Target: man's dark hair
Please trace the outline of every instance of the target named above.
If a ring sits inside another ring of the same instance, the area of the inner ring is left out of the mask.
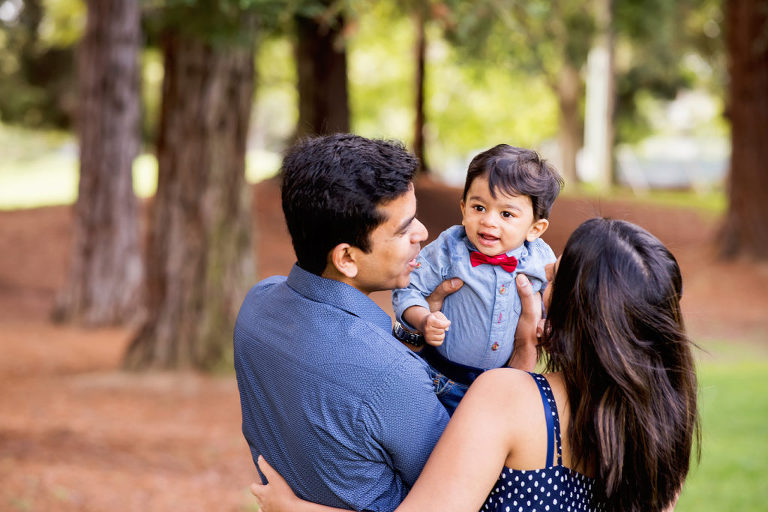
[[[553,204],[565,182],[557,171],[535,151],[511,146],[504,144],[500,144],[475,156],[469,164],[463,194],[464,201],[472,183],[478,176],[487,176],[491,195],[495,198],[497,189],[508,195],[524,195],[530,197],[535,220],[548,218]]]
[[[405,149],[401,142],[373,140],[350,134],[336,134],[301,140],[287,152],[282,164],[282,202],[283,210],[299,266],[313,274],[321,275],[327,264],[328,255],[332,248],[341,243],[348,243],[366,252],[370,251],[369,234],[380,224],[386,220],[378,208],[407,192],[419,161]]]

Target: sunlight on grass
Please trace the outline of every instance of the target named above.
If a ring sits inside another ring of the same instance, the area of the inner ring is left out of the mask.
[[[58,204],[68,204],[74,202],[77,195],[77,185],[78,175],[76,157],[68,152],[62,151],[42,155],[28,160],[19,165],[12,168],[10,164],[5,162],[0,165],[0,209],[28,208],[45,205]]]
[[[768,384],[764,377],[768,371],[768,357],[764,347],[735,346],[727,342],[714,342],[706,346],[709,354],[702,355],[699,364],[700,407],[702,419],[702,460],[699,466],[693,466],[677,508],[677,512],[734,510],[745,511],[762,511],[768,501],[768,426]]]
[[[636,194],[627,188],[616,187],[608,192],[600,191],[590,184],[580,184],[580,187],[576,190],[565,187],[561,196],[570,197],[586,197],[592,199],[618,200],[634,202],[658,206],[691,208],[706,214],[721,215],[727,210],[727,197],[724,190],[716,188],[705,191],[653,189],[643,194]]]
[[[0,210],[27,208],[74,203],[77,197],[78,179],[78,152],[76,143],[70,135],[61,133],[24,130],[0,125],[0,145],[3,149],[3,157],[0,161]],[[136,159],[133,166],[133,185],[137,196],[144,198],[152,196],[155,192],[157,184],[157,161],[153,154],[144,153]],[[255,183],[276,175],[281,163],[281,155],[261,150],[250,150],[246,158],[246,178],[248,182]]]
[[[256,183],[272,177],[276,175],[281,164],[281,158],[279,154],[261,150],[250,150],[246,156],[246,169],[245,173],[247,182]],[[157,161],[153,154],[143,154],[136,159],[133,168],[133,185],[137,196],[145,198],[155,194],[157,183]]]

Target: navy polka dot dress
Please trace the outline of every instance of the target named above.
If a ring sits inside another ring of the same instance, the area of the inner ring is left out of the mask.
[[[543,469],[529,470],[515,470],[505,467],[481,511],[530,512],[564,511],[568,512],[605,510],[600,504],[592,503],[594,479],[588,477],[562,465],[562,454],[559,418],[555,401],[549,383],[542,375],[531,373],[539,388],[544,406],[548,433],[547,467]],[[557,462],[555,465],[553,448],[556,444]]]

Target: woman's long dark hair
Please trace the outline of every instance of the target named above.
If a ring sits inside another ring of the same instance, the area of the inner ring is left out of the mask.
[[[568,437],[575,464],[593,470],[597,480],[597,499],[614,511],[657,511],[667,507],[680,490],[688,470],[694,439],[698,450],[700,443],[699,419],[696,402],[697,384],[691,344],[685,332],[680,307],[682,284],[680,269],[674,257],[660,241],[640,227],[624,221],[597,218],[584,222],[571,236],[566,245],[554,280],[543,346],[548,355],[547,371],[562,371],[570,404],[570,423]]]

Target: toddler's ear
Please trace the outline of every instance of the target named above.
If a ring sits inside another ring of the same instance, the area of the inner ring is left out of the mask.
[[[539,219],[534,222],[529,229],[525,239],[530,242],[540,237],[546,230],[548,228],[549,222],[547,219]]]

